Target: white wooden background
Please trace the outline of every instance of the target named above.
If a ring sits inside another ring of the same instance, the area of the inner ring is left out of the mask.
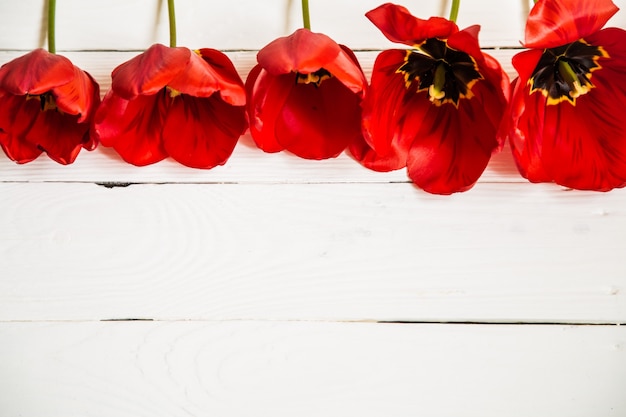
[[[21,167],[0,155],[0,417],[94,416],[508,416],[626,416],[626,189],[603,193],[572,191],[552,184],[532,185],[518,175],[508,150],[495,157],[475,189],[448,197],[428,195],[409,184],[404,171],[381,174],[367,171],[345,155],[329,161],[305,161],[288,154],[263,154],[246,134],[225,166],[208,171],[195,170],[167,161],[140,169],[125,164],[107,148],[81,153],[73,166],[58,166],[44,157]],[[155,42],[168,43],[166,2],[142,0],[58,0],[57,49],[99,80],[103,94],[108,88],[110,70]],[[299,26],[299,2],[242,0],[227,1],[178,0],[178,45],[225,49],[244,78],[255,62],[256,50]],[[355,49],[368,76],[378,50],[391,46],[362,14],[382,3],[371,0],[311,0],[312,27]],[[463,0],[459,25],[482,24],[481,42],[513,76],[510,60],[520,42],[529,3],[511,0]],[[0,65],[44,43],[44,0],[0,1]],[[414,0],[402,3],[419,16],[447,13],[445,2]],[[626,28],[626,9],[610,22]]]

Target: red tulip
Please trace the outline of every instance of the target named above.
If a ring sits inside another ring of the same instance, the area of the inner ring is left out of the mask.
[[[257,56],[258,65],[253,68],[245,82],[248,99],[247,110],[251,134],[258,147],[267,152],[286,150],[300,157],[310,159],[324,159],[338,156],[350,142],[361,136],[360,123],[361,112],[360,103],[366,87],[366,80],[355,56],[348,48],[335,42],[326,35],[314,33],[307,29],[299,29],[292,34],[275,40],[260,50]]]
[[[415,184],[430,193],[447,194],[466,190],[472,187],[485,169],[492,154],[502,148],[497,133],[508,100],[509,80],[496,60],[481,51],[477,39],[479,27],[473,26],[461,31],[454,22],[438,17],[423,20],[412,16],[405,7],[387,3],[365,14],[391,41],[412,46],[410,50],[393,49],[381,52],[374,63],[370,89],[363,103],[363,126],[366,142],[354,142],[349,150],[364,166],[379,171],[388,171],[407,167],[409,176]]]
[[[105,146],[113,147],[125,161],[140,166],[155,163],[169,156],[184,165],[197,168],[211,168],[217,165],[223,165],[229,158],[239,138],[246,129],[245,110],[245,91],[242,81],[228,57],[219,51],[211,49],[202,49],[193,52],[183,47],[168,47],[156,43],[143,53],[116,68],[112,74],[112,85],[96,115],[92,134]]]
[[[554,182],[570,188],[605,191],[626,185],[626,127],[624,123],[624,110],[626,106],[626,32],[617,28],[601,29],[618,10],[611,0],[539,0],[531,11],[526,25],[525,46],[532,49],[517,54],[512,62],[520,76],[515,79],[510,118],[507,130],[515,159],[521,174],[532,182]]]
[[[100,102],[99,86],[90,75],[72,64],[70,60],[62,56],[50,53],[42,49],[37,49],[0,67],[0,145],[8,157],[18,163],[26,163],[35,159],[43,152],[58,163],[69,164],[73,162],[82,148],[93,150],[98,143],[89,137],[89,127],[95,111]]]

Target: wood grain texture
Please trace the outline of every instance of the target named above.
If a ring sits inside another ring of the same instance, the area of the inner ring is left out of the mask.
[[[219,3],[200,0],[179,0],[177,4],[178,44],[194,48],[210,47],[225,50],[257,50],[277,37],[286,35],[301,26],[300,2],[296,0],[235,1]],[[169,39],[166,1],[124,0],[66,0],[57,4],[57,49],[62,50],[141,50],[156,42],[167,43]],[[337,41],[356,49],[388,48],[391,44],[364,15],[368,11],[385,2],[380,0],[341,1],[331,0],[317,0],[311,2],[312,30],[325,33]],[[463,2],[458,22],[461,28],[477,24],[482,26],[480,39],[484,47],[518,47],[523,39],[524,22],[528,13],[530,0],[481,0]],[[0,50],[27,50],[45,46],[46,42],[45,12],[47,3],[42,0],[22,0],[18,2],[0,1]],[[448,16],[450,0],[416,1],[400,2],[414,14],[425,19],[434,15]],[[623,28],[626,24],[626,13],[618,13],[608,24]],[[613,0],[621,8],[626,7],[626,0]]]
[[[590,193],[563,190],[547,185],[481,183],[468,193],[446,197],[429,195],[408,184],[151,184],[109,189],[93,184],[42,183],[0,184],[0,256],[3,260],[0,284],[0,320],[93,320],[119,318],[186,319],[271,319],[582,322],[626,322],[626,265],[622,258],[626,250],[626,192]]]
[[[33,416],[147,417],[218,416],[364,416],[501,417],[554,416],[585,417],[593,416],[614,417],[626,416],[626,398],[622,393],[626,382],[626,326],[484,326],[277,322],[273,323],[245,322],[108,323],[0,323],[0,339],[14,342],[0,344],[0,393],[0,410],[4,417]]]
[[[182,0],[177,2],[178,44],[194,48],[209,47],[220,49],[259,49],[276,37],[283,36],[301,26],[300,2],[295,0],[236,1],[220,3],[198,0]],[[66,0],[57,4],[57,47],[61,50],[132,50],[143,49],[155,42],[165,43],[169,41],[166,1],[124,0]],[[363,14],[384,2],[377,0],[341,1],[327,0],[311,1],[312,29],[326,34],[353,48],[382,48],[390,44]],[[466,3],[458,21],[461,27],[476,24],[483,25],[481,38],[485,46],[500,46],[519,45],[529,2],[522,0],[482,0]],[[22,0],[18,2],[0,2],[0,49],[31,49],[45,45],[45,2],[41,0]],[[446,0],[416,1],[403,3],[416,15],[425,18],[434,15],[447,15],[449,7]],[[500,18],[494,19],[494,13]]]
[[[430,196],[409,184],[404,171],[374,174],[344,155],[328,161],[305,161],[287,153],[263,154],[245,134],[227,165],[208,171],[189,169],[168,160],[142,169],[125,164],[109,148],[82,153],[73,166],[60,166],[43,157],[22,167],[0,155],[0,417],[114,416],[276,416],[591,417],[626,416],[626,327],[609,324],[626,324],[626,189],[605,193],[570,191],[551,184],[532,185],[518,175],[508,148],[494,157],[474,190],[450,197]],[[168,42],[165,1],[123,0],[58,1],[57,48],[77,65],[90,72],[107,92],[112,69],[155,42]],[[231,1],[178,0],[178,45],[225,49],[244,79],[255,63],[257,49],[300,26],[297,0]],[[313,28],[354,49],[368,78],[379,50],[394,46],[362,15],[382,1],[312,0]],[[518,50],[531,0],[464,0],[458,25],[482,24],[481,43],[513,78],[511,58]],[[0,65],[45,43],[45,0],[0,1]],[[449,0],[404,2],[419,17],[447,14]],[[619,12],[608,24],[626,27],[626,12]],[[391,324],[378,321],[437,322],[433,324]]]

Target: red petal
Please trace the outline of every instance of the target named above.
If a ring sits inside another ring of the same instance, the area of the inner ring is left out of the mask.
[[[44,150],[50,158],[61,164],[67,165],[73,163],[84,144],[89,138],[88,134],[89,126],[87,123],[77,123],[77,116],[65,115],[55,111],[49,110],[40,113],[25,139],[29,142],[35,144],[40,149]]]
[[[3,65],[0,69],[0,89],[14,95],[39,95],[49,91],[54,88],[65,84],[71,81],[74,76],[74,66],[68,59],[62,56],[50,53],[42,49],[36,49],[36,50],[15,59]]]
[[[481,104],[478,100],[459,100],[459,109],[448,103],[440,106],[432,105],[424,116],[424,123],[410,149],[407,161],[408,174],[416,185],[428,192],[438,194],[449,194],[467,190],[472,187],[481,175],[490,159],[492,152],[499,146],[496,137],[497,128],[490,124]]]
[[[355,93],[362,93],[367,85],[367,81],[354,53],[348,48],[340,44],[342,51],[337,56],[335,60],[327,64],[324,68],[327,70],[343,84]]]
[[[339,45],[326,35],[318,33],[314,33],[307,29],[299,29],[289,36],[276,39],[260,50],[257,56],[258,63],[266,70],[270,73],[275,75],[291,73],[292,72],[311,73],[323,68],[336,59],[342,50]]]
[[[340,83],[335,77],[325,81],[318,87],[313,84],[300,84],[293,87],[279,115],[276,124],[276,137],[278,141],[287,150],[303,158],[310,159],[324,159],[337,156],[345,149],[348,144],[361,134],[360,127],[360,116],[359,97]]]
[[[352,142],[348,146],[349,153],[360,163],[364,166],[372,170],[382,172],[386,172],[402,168],[402,167],[406,166],[406,156],[407,152],[389,152],[385,154],[377,153],[367,142],[363,137],[359,136]]]
[[[208,97],[219,90],[220,85],[216,75],[207,62],[195,53],[190,53],[189,60],[187,66],[168,83],[167,86],[182,93],[197,97]]]
[[[511,83],[508,76],[501,66],[498,60],[487,54],[482,54],[483,59],[479,64],[479,70],[483,76],[483,81],[479,81],[472,90],[475,95],[475,99],[481,101],[486,115],[489,121],[493,126],[498,128],[499,134],[496,136],[499,144],[497,151],[502,150],[505,142],[505,138],[502,133],[506,128],[509,121],[507,118],[507,109],[511,96]]]
[[[0,132],[0,145],[8,158],[20,164],[28,163],[36,159],[43,151],[31,144],[20,141],[19,138]]]
[[[167,111],[167,102],[169,98],[165,91],[156,95],[138,96],[130,101],[118,96],[112,90],[107,93],[95,115],[92,135],[104,145],[113,147],[125,161],[140,166],[151,164],[164,159],[167,155],[162,145],[161,135]]]
[[[24,138],[30,130],[40,110],[39,100],[35,99],[28,100],[23,96],[8,95],[0,95],[0,144],[6,154],[10,159],[19,163],[27,163],[37,158],[43,152],[36,145],[25,141]]]
[[[524,86],[532,76],[536,67],[540,60],[542,56],[544,51],[537,49],[520,52],[512,57],[512,63],[514,67],[519,75],[520,81],[521,79]]]
[[[454,49],[462,51],[468,54],[477,61],[481,61],[483,56],[478,40],[478,34],[481,26],[474,25],[451,35],[447,41],[449,46]]]
[[[550,48],[567,44],[588,36],[600,30],[615,13],[619,10],[611,0],[540,0],[535,5],[529,15],[526,26],[524,45],[528,48]]]
[[[78,123],[88,122],[92,118],[94,113],[100,102],[100,93],[99,86],[93,78],[87,73],[74,66],[74,71],[75,77],[68,83],[52,89],[56,104],[59,109],[66,113],[79,116]]]
[[[235,106],[241,106],[245,105],[246,99],[246,95],[243,82],[231,60],[223,53],[214,49],[205,48],[199,50],[200,56],[209,64],[210,68],[214,71],[219,82],[219,87],[220,95],[225,102]]]
[[[118,96],[129,100],[139,95],[148,95],[156,93],[167,85],[186,68],[191,56],[191,51],[183,47],[172,48],[159,44],[155,44],[141,54],[115,68],[112,73],[112,88]]]
[[[421,123],[419,116],[414,119],[415,123],[407,123],[407,116],[413,120],[412,115],[420,114],[420,110],[413,105],[411,100],[405,98],[416,94],[415,89],[411,92],[406,88],[404,77],[396,71],[404,62],[406,51],[398,50],[388,50],[380,53],[375,62],[372,73],[371,86],[362,104],[363,110],[362,122],[366,140],[375,153],[369,152],[358,159],[368,168],[383,171],[395,170],[405,166],[409,146],[414,139]],[[416,103],[417,107],[421,105],[421,101]]]
[[[413,16],[410,13],[405,7],[389,3],[386,3],[366,13],[366,17],[377,27],[378,27],[387,38],[393,42],[401,43],[413,46],[422,43],[425,39],[434,38],[446,39],[459,30],[455,23],[440,17],[432,17],[427,20],[420,19]]]
[[[169,108],[163,131],[163,139],[165,149],[169,155],[179,162],[187,166],[197,168],[211,168],[217,165],[223,165],[229,158],[239,138],[243,133],[246,127],[244,108],[232,106],[221,100],[217,93],[208,98],[197,98],[185,95],[175,97],[172,104]]]
[[[245,105],[245,91],[241,80],[229,59],[224,55],[217,51],[204,49],[204,53],[208,56],[201,56],[196,53],[192,53],[187,67],[176,77],[168,84],[168,86],[182,93],[197,97],[208,97],[217,91],[232,104],[239,105]],[[214,62],[218,65],[214,67],[210,64]]]
[[[513,83],[513,93],[507,116],[508,127],[504,128],[508,135],[511,149],[520,174],[532,182],[549,182],[553,179],[545,170],[541,161],[541,144],[543,140],[543,131],[546,102],[546,98],[538,91],[529,96],[530,89],[527,82],[543,52],[539,50],[533,50],[520,53],[514,56],[513,63],[520,75]]]
[[[285,76],[276,76],[272,75],[257,65],[251,71],[246,81],[248,122],[250,126],[250,132],[257,146],[265,152],[277,152],[285,149],[277,140],[275,134],[276,119],[282,108],[289,94],[290,90],[295,84],[295,77]]]

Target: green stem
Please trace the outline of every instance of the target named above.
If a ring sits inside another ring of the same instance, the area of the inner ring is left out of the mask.
[[[309,8],[309,4],[308,0],[302,0],[302,11],[303,23],[303,27],[310,30],[311,29],[310,18]]]
[[[176,24],[175,9],[174,0],[168,0],[168,9],[169,27],[170,43],[170,47],[176,47]]]
[[[460,3],[460,0],[453,0],[452,3],[451,7],[449,20],[453,22],[456,22],[458,16]]]
[[[56,53],[55,34],[55,24],[56,0],[48,0],[48,51],[51,53]]]

